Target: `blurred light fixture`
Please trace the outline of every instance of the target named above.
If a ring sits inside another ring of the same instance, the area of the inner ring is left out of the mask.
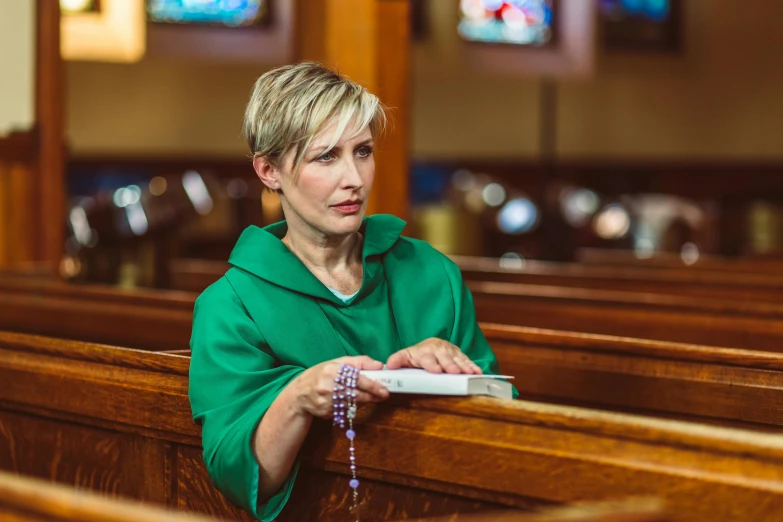
[[[485,204],[491,207],[496,207],[501,205],[506,200],[506,191],[504,187],[498,183],[493,182],[486,185],[482,191],[482,198]]]
[[[569,188],[563,191],[560,198],[561,210],[567,223],[574,227],[580,227],[586,224],[599,208],[600,200],[598,196],[594,191],[583,188],[579,189]]]
[[[59,270],[61,275],[64,279],[74,279],[82,272],[82,264],[78,257],[67,255],[60,260]]]
[[[500,268],[512,270],[520,270],[524,268],[526,263],[525,258],[519,254],[515,252],[507,252],[501,256],[499,260],[499,264]]]
[[[78,13],[90,11],[94,6],[95,0],[59,0],[60,7],[62,12],[67,14],[74,13]]]
[[[683,245],[681,249],[681,257],[684,263],[689,266],[695,264],[699,260],[700,256],[700,252],[698,246],[692,242],[688,242]]]
[[[478,214],[482,213],[486,207],[482,189],[478,187],[475,187],[466,193],[464,199],[464,205],[471,213]]]
[[[234,178],[229,181],[226,187],[226,192],[231,199],[242,199],[247,195],[248,191],[248,186],[246,182],[241,178]]]
[[[201,215],[206,215],[213,209],[213,201],[206,186],[202,177],[198,172],[192,170],[186,172],[183,176],[182,181],[185,192],[196,210]]]
[[[497,217],[497,224],[501,231],[508,234],[522,234],[531,230],[538,223],[538,209],[532,201],[524,197],[518,197],[508,201],[500,210]]]
[[[160,176],[156,176],[151,179],[149,183],[149,192],[154,196],[159,196],[165,193],[167,189],[167,182],[165,178]]]
[[[115,191],[112,198],[115,205],[121,209],[134,204],[139,203],[141,195],[141,189],[136,185],[131,185],[131,186],[120,188]]]
[[[76,205],[71,210],[69,214],[69,220],[74,237],[79,244],[87,246],[91,241],[92,237],[92,233],[85,210],[82,206]]]
[[[609,240],[619,239],[625,236],[629,232],[631,224],[630,216],[627,210],[620,204],[609,204],[600,213],[596,215],[593,224],[595,231],[599,237]]]
[[[466,169],[459,169],[452,174],[452,184],[458,191],[467,192],[476,186],[476,180],[474,174],[470,171]]]
[[[147,232],[149,224],[146,214],[141,204],[137,201],[134,203],[129,204],[124,207],[129,225],[132,232],[139,237]]]
[[[637,259],[649,259],[654,256],[655,248],[652,240],[645,238],[641,238],[636,241],[634,249],[634,254]]]
[[[61,53],[64,60],[72,60],[108,62],[137,62],[145,55],[147,38],[146,29],[145,0],[101,0],[98,11],[88,9],[76,10],[84,2],[80,0],[61,0],[60,5],[65,6],[64,11],[73,15],[63,16],[60,21],[61,33]]]

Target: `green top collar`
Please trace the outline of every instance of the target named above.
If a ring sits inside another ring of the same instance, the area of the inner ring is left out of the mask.
[[[244,230],[233,250],[229,259],[231,265],[251,273],[273,284],[301,293],[325,299],[339,305],[344,304],[326,288],[286,246],[281,240],[285,236],[288,227],[285,220],[262,228],[251,226]],[[365,270],[364,282],[360,291],[354,299],[360,297],[364,292],[368,278],[367,261],[369,257],[384,254],[394,246],[407,223],[392,215],[379,214],[364,218],[361,229],[364,237],[362,252],[362,259]]]

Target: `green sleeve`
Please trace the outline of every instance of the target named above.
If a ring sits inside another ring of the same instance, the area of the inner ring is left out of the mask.
[[[281,490],[268,499],[258,499],[259,466],[255,458],[252,445],[255,430],[262,417],[280,392],[303,369],[291,366],[279,366],[259,330],[249,316],[227,279],[223,278],[206,290],[198,299],[195,306],[191,342],[192,357],[190,367],[189,396],[194,419],[202,425],[202,441],[206,467],[217,488],[233,501],[252,513],[258,520],[271,521],[280,513],[290,495],[298,467],[297,461]]]
[[[499,368],[496,356],[492,350],[478,324],[472,294],[464,282],[458,266],[453,262],[444,256],[444,262],[452,292],[454,304],[454,322],[449,341],[458,347],[487,374],[499,374]],[[518,398],[518,392],[515,387],[512,387],[513,398]]]

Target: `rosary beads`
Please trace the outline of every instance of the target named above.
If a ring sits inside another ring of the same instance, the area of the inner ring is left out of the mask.
[[[349,457],[351,474],[352,478],[348,482],[353,491],[353,501],[352,510],[356,515],[358,521],[358,492],[359,480],[357,479],[354,441],[356,434],[353,428],[353,421],[356,415],[357,407],[356,394],[356,385],[360,369],[343,364],[336,377],[333,392],[333,422],[335,426],[345,429],[347,419],[348,429],[344,432],[350,443],[350,453]]]

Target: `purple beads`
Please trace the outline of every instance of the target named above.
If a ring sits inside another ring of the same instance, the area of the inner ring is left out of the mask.
[[[354,442],[356,434],[353,428],[353,420],[357,412],[356,387],[360,369],[343,364],[338,372],[333,390],[333,423],[345,430],[346,419],[348,423],[348,429],[344,432],[350,443],[350,453],[349,457],[351,477],[348,484],[353,490],[353,510],[358,509],[358,491],[359,481],[356,475],[356,462]]]

